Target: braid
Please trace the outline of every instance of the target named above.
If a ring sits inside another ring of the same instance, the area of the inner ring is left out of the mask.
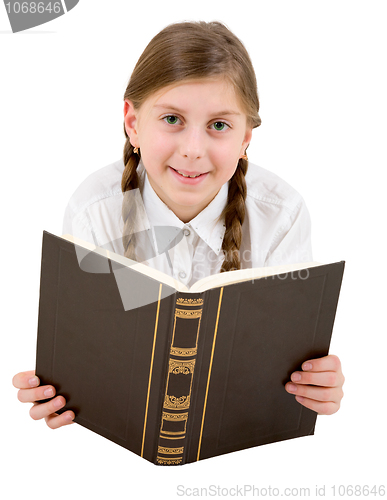
[[[225,218],[226,229],[222,245],[222,249],[225,255],[225,259],[223,262],[220,272],[240,269],[240,260],[239,251],[242,239],[242,226],[245,216],[245,202],[247,191],[245,177],[248,166],[248,160],[240,159],[236,170],[230,181],[228,193],[228,200],[227,205],[222,214]]]
[[[124,253],[125,257],[135,260],[135,236],[134,229],[137,212],[137,207],[135,201],[135,196],[130,196],[130,191],[138,188],[139,184],[137,169],[140,159],[139,155],[134,153],[133,148],[125,130],[125,134],[127,138],[124,147],[123,157],[125,168],[122,177],[121,188],[124,195],[122,207],[122,217],[124,222],[123,235],[122,239],[124,248]]]

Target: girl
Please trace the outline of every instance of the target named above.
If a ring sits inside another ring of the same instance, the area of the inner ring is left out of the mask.
[[[242,268],[311,261],[309,216],[302,198],[286,183],[270,172],[248,163],[246,151],[252,136],[252,129],[261,124],[255,74],[248,54],[241,42],[222,23],[176,23],[164,29],[150,42],[135,67],[124,96],[124,129],[126,137],[123,159],[91,175],[73,195],[66,211],[63,231],[143,262],[173,276],[188,285],[207,275]],[[301,371],[293,373],[285,388],[303,405],[321,414],[332,414],[338,410],[343,395],[342,388],[344,381],[339,359],[330,355],[323,358],[304,361]],[[12,379],[20,401],[35,403],[29,413],[34,420],[44,418],[50,428],[57,428],[72,422],[74,415],[71,410],[57,416],[56,411],[66,405],[63,396],[55,397],[55,387],[39,385],[39,380],[32,371],[18,374]],[[175,246],[161,255],[153,252],[142,236],[149,227],[176,227],[182,237]],[[50,402],[36,403],[51,397]]]

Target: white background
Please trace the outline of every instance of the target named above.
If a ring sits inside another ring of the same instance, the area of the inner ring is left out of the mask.
[[[317,487],[325,487],[325,498],[332,497],[332,485],[385,485],[386,409],[385,366],[386,331],[385,290],[386,212],[385,208],[387,87],[386,68],[386,10],[384,1],[195,1],[134,2],[129,0],[83,0],[64,17],[28,31],[12,35],[4,7],[0,7],[0,120],[2,305],[1,380],[1,445],[3,461],[0,486],[5,499],[74,498],[178,498],[178,484],[188,488],[254,486],[261,488],[310,488],[312,498]],[[310,210],[313,226],[314,259],[323,262],[346,260],[346,269],[330,352],[340,355],[346,379],[343,406],[336,415],[318,417],[315,436],[259,447],[179,467],[157,467],[76,424],[53,432],[28,416],[29,405],[19,403],[10,381],[15,373],[34,368],[42,229],[61,235],[63,213],[70,195],[88,174],[121,157],[123,144],[123,95],[132,68],[148,41],[166,25],[179,20],[223,20],[245,43],[255,66],[261,103],[262,126],[255,130],[248,158],[258,164],[277,173],[302,193]]]

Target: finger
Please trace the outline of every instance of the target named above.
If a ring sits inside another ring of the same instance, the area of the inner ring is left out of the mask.
[[[33,402],[51,398],[55,395],[56,392],[54,386],[40,386],[34,389],[23,389],[19,390],[17,396],[20,402]]]
[[[342,388],[330,388],[324,387],[306,386],[289,383],[285,384],[285,388],[289,393],[294,394],[298,396],[303,397],[317,401],[324,402],[328,402],[339,403],[343,396]]]
[[[21,372],[17,374],[13,377],[12,382],[14,386],[15,387],[19,389],[27,389],[32,387],[36,387],[38,386],[40,382],[38,377],[36,377],[35,372],[34,370],[30,370],[32,371]]]
[[[325,372],[295,372],[291,374],[291,381],[299,384],[303,384],[319,386],[328,387],[336,387],[342,385],[342,374],[332,371]]]
[[[71,411],[67,411],[60,415],[54,414],[48,415],[50,416],[45,417],[46,424],[47,424],[49,428],[54,429],[67,425],[74,423],[73,420],[75,418],[75,414]]]
[[[341,371],[341,363],[339,358],[335,355],[329,355],[324,357],[310,360],[304,362],[302,366],[302,370],[305,371],[323,372],[326,371]]]
[[[332,402],[323,402],[317,401],[299,396],[294,397],[299,403],[308,408],[316,412],[320,415],[330,415],[335,413],[339,410],[340,404]]]
[[[39,420],[48,416],[54,413],[65,406],[66,402],[65,398],[63,396],[59,396],[46,403],[38,403],[32,406],[30,410],[30,416],[35,420]]]

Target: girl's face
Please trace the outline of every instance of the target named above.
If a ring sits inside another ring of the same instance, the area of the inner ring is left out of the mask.
[[[151,185],[159,197],[175,214],[182,222],[188,222],[201,212],[214,198],[223,184],[227,182],[235,172],[238,162],[251,139],[252,129],[247,126],[247,118],[240,106],[233,87],[228,83],[220,79],[186,83],[165,88],[148,98],[138,110],[134,110],[131,101],[125,101],[124,113],[126,130],[132,145],[140,149],[141,157]]]

